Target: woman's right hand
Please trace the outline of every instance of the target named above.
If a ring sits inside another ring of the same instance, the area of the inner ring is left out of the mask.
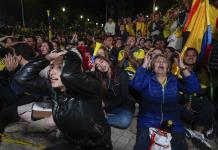
[[[152,51],[150,49],[146,54],[144,58],[144,61],[142,65],[143,68],[148,69],[150,68],[151,60]]]

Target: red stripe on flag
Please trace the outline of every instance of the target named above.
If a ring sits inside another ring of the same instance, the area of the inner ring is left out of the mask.
[[[193,4],[192,5],[188,18],[184,27],[183,31],[184,33],[187,29],[192,19],[192,18],[196,12],[201,2],[201,0],[195,0],[197,1]]]

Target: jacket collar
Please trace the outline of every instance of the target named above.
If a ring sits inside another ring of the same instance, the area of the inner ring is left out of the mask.
[[[172,80],[173,76],[171,72],[168,72],[167,75],[167,83]],[[157,82],[158,82],[154,72],[152,70],[151,79],[153,80]]]

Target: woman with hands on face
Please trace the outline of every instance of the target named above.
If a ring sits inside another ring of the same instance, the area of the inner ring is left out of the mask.
[[[142,67],[147,68],[145,69],[150,69],[151,62],[153,58],[157,55],[163,54],[161,50],[157,49],[153,49],[155,50],[149,50],[146,54],[144,58],[144,63],[143,61]]]
[[[106,117],[109,124],[111,126],[119,128],[124,129],[128,128],[131,122],[133,113],[134,113],[135,107],[133,99],[130,96],[128,86],[129,78],[128,80],[128,75],[121,69],[113,65],[111,61],[110,60],[106,58],[101,56],[97,56],[94,61],[95,71],[98,78],[100,80],[102,92],[102,97],[104,105],[104,109],[106,113]]]
[[[42,129],[48,131],[56,127],[61,130],[66,140],[62,143],[46,148],[49,150],[64,149],[69,150],[110,150],[112,149],[110,138],[110,128],[105,118],[101,104],[102,102],[100,98],[100,83],[96,78],[83,71],[82,66],[82,61],[81,56],[78,50],[71,50],[72,51],[59,53],[52,53],[43,58],[37,58],[31,61],[21,68],[21,69],[15,76],[15,80],[25,87],[25,88],[34,93],[47,96],[51,96],[52,104],[52,116],[39,120],[38,125],[40,124]],[[3,132],[6,125],[18,119],[21,114],[14,108],[10,109],[2,115],[0,113],[0,131]],[[50,66],[49,71],[49,79],[45,79],[39,76],[39,72],[48,65]]]
[[[173,124],[171,146],[173,150],[187,150],[187,146],[185,140],[185,131],[181,122],[179,112],[179,94],[180,84],[178,81],[178,77],[173,75],[170,71],[170,63],[166,56],[162,54],[158,54],[153,57],[149,51],[145,57],[143,65],[137,69],[136,75],[130,83],[130,87],[134,89],[140,93],[141,98],[139,102],[139,112],[137,128],[137,136],[134,150],[141,150],[148,149],[150,143],[149,132],[149,128],[159,128],[162,123],[167,120],[172,120]],[[199,90],[199,84],[198,80],[195,75],[188,70],[184,64],[179,54],[178,65],[181,70],[183,76],[184,84],[186,88],[186,93],[191,93],[195,92]]]

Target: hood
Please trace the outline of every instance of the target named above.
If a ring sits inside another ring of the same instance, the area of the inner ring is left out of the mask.
[[[75,49],[74,51],[70,51],[65,54],[63,60],[63,66],[61,75],[61,79],[66,88],[70,87],[69,82],[66,82],[71,78],[72,78],[76,75],[82,72],[82,67],[81,69],[82,61],[78,53],[80,52],[75,52]]]

